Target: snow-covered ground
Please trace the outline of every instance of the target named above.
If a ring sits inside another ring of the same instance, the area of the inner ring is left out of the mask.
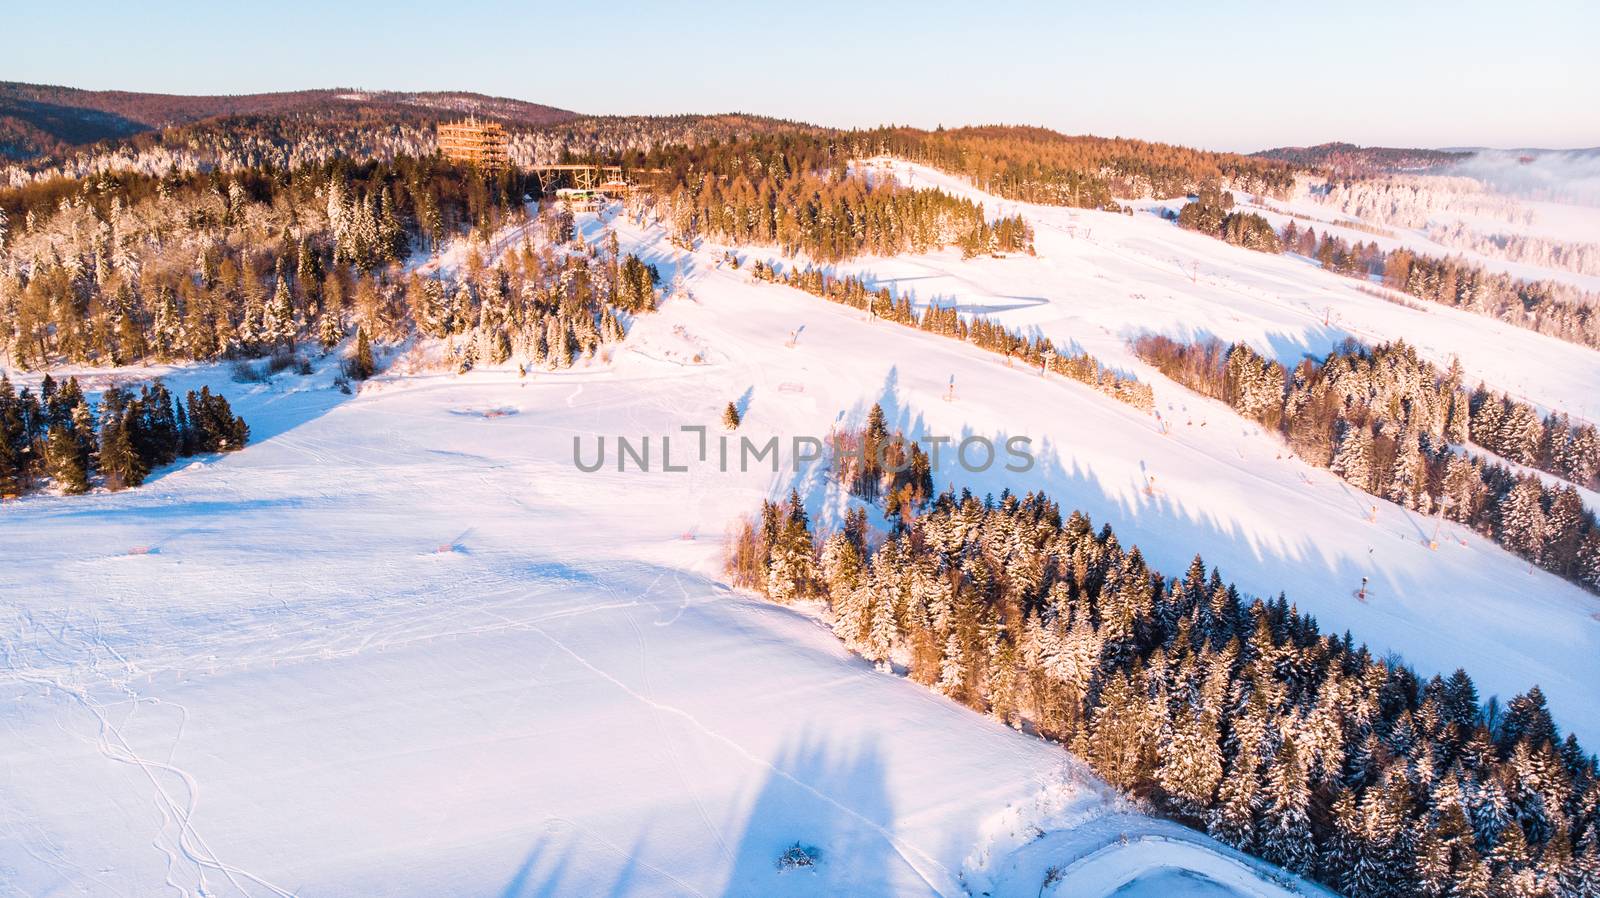
[[[1136,371],[1145,371],[1125,345],[1127,338],[1148,331],[1183,338],[1214,336],[1229,342],[1242,340],[1291,367],[1306,354],[1323,357],[1335,343],[1351,335],[1368,343],[1404,339],[1443,368],[1459,356],[1470,384],[1480,381],[1547,409],[1554,408],[1600,423],[1600,352],[1479,315],[1410,298],[1405,306],[1362,291],[1360,281],[1323,271],[1307,260],[1250,252],[1201,234],[1184,231],[1151,212],[1180,203],[1140,202],[1134,216],[1012,202],[981,192],[963,179],[926,167],[892,159],[865,162],[876,177],[894,177],[918,187],[934,187],[982,202],[990,215],[1021,213],[1034,226],[1037,257],[962,260],[957,251],[854,262],[836,267],[915,294],[922,301],[954,300],[963,310],[995,316],[1015,327],[1038,328],[1061,342],[1069,339],[1110,363]],[[1267,214],[1279,226],[1288,219]]]
[[[1358,219],[1301,191],[1288,200],[1265,199],[1258,204],[1253,197],[1235,195],[1241,207],[1265,215],[1279,230],[1291,219],[1322,234],[1331,233],[1349,242],[1374,243],[1387,252],[1401,246],[1432,257],[1459,257],[1478,267],[1528,280],[1547,280],[1570,284],[1586,291],[1600,291],[1600,276],[1551,265],[1507,258],[1503,252],[1485,252],[1439,241],[1429,228],[1461,229],[1480,236],[1517,236],[1569,244],[1600,244],[1600,207],[1495,197],[1507,205],[1508,217],[1441,210],[1430,217],[1428,226],[1404,227],[1387,221]]]
[[[1285,895],[1254,865],[1196,835],[1132,814],[1063,753],[853,659],[808,615],[734,594],[719,582],[720,537],[762,498],[799,487],[824,525],[844,510],[816,472],[725,471],[693,458],[684,425],[715,425],[728,401],[744,401],[749,438],[817,436],[880,401],[894,424],[919,435],[1031,436],[1039,466],[1029,474],[937,475],[980,490],[1040,489],[1111,524],[1160,568],[1180,571],[1197,550],[1248,591],[1288,596],[1329,625],[1433,673],[1465,665],[1488,695],[1543,685],[1563,726],[1600,738],[1600,602],[1451,526],[1436,552],[1425,545],[1432,522],[1359,495],[1330,475],[1279,456],[1274,442],[1224,408],[1157,382],[1158,420],[1072,383],[1014,368],[969,346],[880,322],[724,266],[711,246],[686,261],[682,295],[643,319],[611,359],[557,374],[386,375],[345,398],[321,375],[240,386],[215,369],[173,374],[175,388],[209,381],[251,422],[256,442],[244,452],[167,471],[130,493],[27,498],[0,513],[0,895],[962,895],[969,889],[1003,895],[1057,894]],[[1470,374],[1502,375],[1551,402],[1594,401],[1594,358],[1547,353],[1496,367],[1494,325],[1479,318],[1426,334],[1379,313],[1406,313],[1294,262],[1227,248],[1154,219],[1028,208],[1040,234],[1040,258],[962,260],[948,253],[855,266],[1075,343],[1146,376],[1121,341],[1136,326],[1204,331],[1320,353],[1339,331],[1311,324],[1325,302],[1358,326],[1460,352]],[[619,223],[623,244],[670,271],[676,257],[658,230]],[[615,437],[651,437],[652,471],[616,470]],[[609,465],[586,474],[572,464],[575,437],[590,459],[596,437],[607,437]],[[817,849],[815,870],[779,871],[777,857],[795,843]],[[690,471],[660,471],[662,435]],[[1375,584],[1366,604],[1351,596],[1363,575]]]
[[[728,398],[751,389],[751,433],[824,431],[837,408],[871,400],[893,364],[869,364],[836,379],[813,373],[828,357],[781,348],[787,325],[811,318],[820,341],[882,338],[847,316],[824,316],[815,300],[716,277],[702,300],[679,300],[644,322],[613,365],[520,380],[507,372],[378,380],[353,398],[291,375],[270,386],[232,384],[219,369],[172,374],[175,388],[211,382],[252,422],[258,441],[243,453],[166,470],[138,491],[67,498],[29,497],[0,516],[8,563],[0,574],[0,895],[958,895],[995,860],[1009,808],[1063,789],[1085,819],[1114,806],[1060,749],[1007,729],[846,655],[831,634],[804,615],[732,594],[718,582],[719,537],[726,523],[789,478],[771,474],[580,472],[572,464],[572,436],[672,434],[680,424],[713,423]],[[660,360],[696,337],[723,348],[721,363],[691,368]],[[775,860],[795,842],[818,850],[817,870],[780,872]],[[802,394],[777,390],[784,378],[806,385]]]

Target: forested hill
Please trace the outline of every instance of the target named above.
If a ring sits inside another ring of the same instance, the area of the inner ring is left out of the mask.
[[[471,113],[526,127],[550,125],[578,118],[576,113],[546,105],[467,92],[413,92],[361,91],[343,88],[237,95],[192,96],[118,91],[90,91],[58,86],[0,82],[0,159],[25,159],[43,155],[60,155],[74,148],[106,140],[118,140],[211,119],[296,114],[327,121],[360,120],[369,125],[420,124]]]
[[[983,126],[929,131],[892,127],[867,134],[877,150],[968,177],[981,189],[1010,199],[1089,208],[1116,208],[1115,197],[1175,197],[1194,192],[1203,183],[1218,182],[1251,192],[1278,193],[1293,185],[1294,167],[1275,160],[1132,139],[1063,134],[1038,127]]]
[[[1352,144],[1335,142],[1306,147],[1279,147],[1253,154],[1257,158],[1285,162],[1300,168],[1325,170],[1340,174],[1371,174],[1395,172],[1424,172],[1447,167],[1471,157],[1472,152],[1414,148],[1362,147]]]

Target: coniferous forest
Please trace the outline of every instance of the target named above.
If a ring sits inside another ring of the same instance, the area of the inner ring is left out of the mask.
[[[1424,255],[1402,247],[1385,252],[1373,241],[1352,243],[1326,232],[1320,238],[1313,227],[1302,229],[1292,220],[1278,237],[1282,251],[1295,253],[1318,262],[1324,269],[1366,281],[1378,277],[1384,286],[1408,296],[1468,311],[1591,348],[1600,348],[1600,297],[1568,284],[1545,280],[1530,281],[1487,270],[1458,257],[1440,258]]]
[[[1326,884],[1351,898],[1471,898],[1593,895],[1600,886],[1600,765],[1572,736],[1562,737],[1537,686],[1503,704],[1480,696],[1466,671],[1427,680],[1393,658],[1377,658],[1347,635],[1326,634],[1282,595],[1270,600],[1246,598],[1197,555],[1182,577],[1151,570],[1136,547],[1122,547],[1113,531],[1036,494],[983,499],[947,491],[920,505],[920,515],[898,517],[894,533],[873,545],[862,507],[849,512],[841,529],[818,540],[798,496],[765,504],[732,541],[728,567],[735,580],[778,601],[818,600],[826,606],[834,633],[861,656],[999,720],[1059,741],[1115,785],[1223,842]],[[859,496],[915,494],[916,475],[869,471],[849,484]],[[868,436],[895,445],[882,427]]]
[[[518,357],[533,365],[563,365],[623,333],[622,316],[653,308],[655,272],[612,246],[561,250],[572,237],[570,216],[547,210],[551,245],[535,250],[528,239],[491,267],[475,251],[454,281],[403,274],[398,263],[417,250],[429,251],[462,232],[488,233],[526,219],[522,191],[532,186],[509,174],[492,180],[432,160],[404,160],[393,165],[336,163],[285,172],[267,168],[191,176],[103,175],[76,182],[45,182],[0,195],[23,212],[3,245],[7,261],[0,273],[0,334],[10,363],[35,370],[62,363],[101,366],[294,354],[299,347],[330,349],[359,330],[370,340],[399,340],[412,333],[461,337],[456,348],[463,365]]]
[[[0,376],[0,497],[13,498],[50,482],[67,495],[87,492],[97,481],[113,491],[141,485],[153,469],[192,455],[240,450],[249,441],[249,426],[234,414],[226,398],[203,387],[178,401],[159,380],[140,387],[137,392],[118,386],[105,390],[97,407],[87,399],[76,378],[59,383],[46,373],[37,395],[27,388],[17,391],[8,377]]]
[[[1591,425],[1571,426],[1564,417],[1553,414],[1541,420],[1532,407],[1481,387],[1468,392],[1458,366],[1442,373],[1403,342],[1370,348],[1346,341],[1320,362],[1306,359],[1291,372],[1242,343],[1227,347],[1216,341],[1186,345],[1158,335],[1135,340],[1135,351],[1169,377],[1203,395],[1223,401],[1242,415],[1278,433],[1297,456],[1314,466],[1328,468],[1354,486],[1424,515],[1434,515],[1467,526],[1544,569],[1600,592],[1600,527],[1572,484],[1591,486],[1600,460],[1600,444]],[[1550,484],[1534,473],[1519,473],[1464,446],[1470,439],[1517,462],[1540,467],[1571,482]]]
[[[0,521],[0,896],[841,896],[845,898],[1600,898],[1600,115],[1600,3],[1292,6],[1069,3],[946,10],[925,3],[807,7],[455,3],[414,12],[385,5],[23,3],[0,12]]]
[[[1295,170],[1283,162],[1130,139],[1064,135],[1040,128],[990,126],[928,131],[905,128],[862,133],[863,149],[872,154],[893,155],[970,178],[980,189],[1012,200],[1118,211],[1117,198],[1173,198],[1191,194],[1208,182],[1256,194],[1281,195],[1293,187]]]

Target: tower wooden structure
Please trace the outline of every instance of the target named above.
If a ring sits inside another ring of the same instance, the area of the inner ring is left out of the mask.
[[[449,160],[462,164],[473,165],[489,173],[495,173],[508,164],[507,138],[503,126],[496,122],[469,117],[455,122],[440,122],[437,127],[437,142],[440,153]]]

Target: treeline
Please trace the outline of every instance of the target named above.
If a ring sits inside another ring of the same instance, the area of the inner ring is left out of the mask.
[[[603,244],[569,249],[551,245],[539,250],[528,240],[493,267],[484,266],[474,253],[454,286],[440,280],[411,275],[383,320],[391,320],[390,333],[409,327],[426,336],[444,339],[459,371],[481,364],[497,365],[513,361],[526,368],[566,368],[587,357],[594,357],[604,345],[622,340],[632,316],[655,309],[658,271],[634,256],[621,254],[614,231]],[[570,222],[552,212],[548,229],[570,238]]]
[[[1447,246],[1543,267],[1555,267],[1586,275],[1600,275],[1600,243],[1564,240],[1513,233],[1485,233],[1461,220],[1427,225],[1427,235],[1429,239]]]
[[[1316,260],[1327,270],[1364,280],[1379,276],[1385,286],[1413,297],[1495,318],[1517,326],[1593,348],[1600,348],[1600,296],[1569,285],[1548,280],[1530,281],[1488,270],[1459,258],[1435,258],[1401,248],[1385,252],[1373,241],[1351,243],[1329,232],[1319,236],[1313,227],[1302,230],[1292,219],[1281,233],[1282,249]]]
[[[876,182],[849,172],[850,154],[842,153],[832,140],[798,133],[755,136],[734,143],[672,148],[652,156],[651,163],[669,170],[658,185],[674,239],[685,246],[701,236],[736,244],[777,244],[786,255],[803,254],[818,262],[833,262],[868,254],[884,256],[956,246],[969,257],[985,253],[1032,252],[1032,229],[1019,215],[989,222],[982,205],[932,189],[910,189],[892,180]]]
[[[1566,413],[1554,412],[1541,418],[1533,406],[1502,394],[1491,394],[1481,384],[1471,397],[1470,437],[1474,442],[1513,462],[1542,470],[1579,485],[1594,488],[1600,487],[1600,434],[1593,425],[1586,423],[1573,425]]]
[[[1283,250],[1278,235],[1268,220],[1258,214],[1234,211],[1234,195],[1210,184],[1200,189],[1194,200],[1184,205],[1174,219],[1180,227],[1201,232],[1233,244],[1263,252],[1278,253]]]
[[[982,190],[1009,199],[1046,204],[1121,211],[1115,198],[1175,198],[1193,193],[1206,183],[1218,183],[1254,194],[1287,195],[1294,185],[1294,168],[1277,161],[1130,139],[1064,135],[1041,128],[992,126],[929,131],[901,128],[856,133],[855,144],[867,155],[892,155],[967,177]]]
[[[964,318],[952,307],[930,306],[919,314],[907,296],[896,297],[888,288],[870,289],[862,278],[852,275],[840,278],[815,268],[793,269],[782,275],[759,259],[752,265],[752,276],[758,280],[780,283],[902,325],[961,340],[1024,365],[1050,371],[1085,384],[1117,400],[1143,410],[1153,409],[1154,399],[1149,385],[1105,367],[1089,353],[1058,350],[1047,336],[1026,337],[984,317]]]
[[[13,228],[0,252],[0,337],[13,365],[38,369],[59,362],[104,365],[262,355],[290,348],[301,337],[341,340],[353,318],[369,319],[397,287],[387,269],[415,247],[430,248],[469,227],[491,230],[510,214],[522,215],[519,184],[484,180],[426,160],[403,160],[397,164],[333,165],[296,170],[246,169],[226,175],[96,176],[76,182],[47,182],[0,194]]]
[[[1291,372],[1242,343],[1227,347],[1218,341],[1187,344],[1148,334],[1134,342],[1135,352],[1178,383],[1228,404],[1242,415],[1278,432],[1297,455],[1312,465],[1329,469],[1358,488],[1424,514],[1435,514],[1468,527],[1556,575],[1600,591],[1600,527],[1571,484],[1547,484],[1536,474],[1517,474],[1504,465],[1452,447],[1466,442],[1474,429],[1496,441],[1513,440],[1523,447],[1539,433],[1548,446],[1562,445],[1575,474],[1594,471],[1593,429],[1558,431],[1563,419],[1550,419],[1551,432],[1544,431],[1529,407],[1479,389],[1469,394],[1462,386],[1459,365],[1442,373],[1403,342],[1368,348],[1347,340],[1320,362],[1305,359]]]
[[[490,270],[474,251],[456,283],[398,275],[398,264],[414,249],[431,249],[469,228],[487,234],[523,215],[520,179],[508,175],[491,181],[428,160],[403,159],[393,164],[335,165],[286,172],[264,169],[190,177],[96,176],[60,194],[53,181],[0,195],[25,211],[0,253],[0,338],[12,364],[33,369],[61,363],[104,365],[288,356],[305,340],[333,348],[359,323],[368,338],[398,340],[418,331],[429,336],[482,337],[471,358],[501,362],[515,354],[536,365],[563,365],[623,333],[622,315],[653,308],[655,274],[635,258],[622,258],[615,246],[566,249],[574,234],[570,215],[547,209],[548,248],[512,247],[508,264]]]
[[[226,398],[203,387],[178,402],[159,380],[140,387],[137,393],[116,386],[104,390],[98,408],[89,402],[74,376],[61,385],[46,373],[37,395],[25,386],[19,393],[8,377],[0,374],[0,498],[13,498],[51,482],[65,494],[86,493],[97,480],[110,491],[141,485],[151,470],[195,454],[234,451],[246,446],[250,431],[244,419],[233,414]]]
[[[25,125],[16,146],[39,143],[41,136],[62,154],[9,165],[0,159],[0,189],[62,177],[79,178],[111,171],[159,175],[169,172],[230,171],[267,166],[286,170],[347,159],[359,163],[428,157],[436,151],[435,121],[460,117],[461,112],[404,104],[371,111],[370,100],[332,108],[293,111],[271,110],[217,117],[89,146],[64,147]],[[491,108],[471,102],[477,115],[501,119],[507,127],[508,151],[512,165],[593,160],[642,166],[643,154],[665,146],[734,141],[755,133],[786,131],[824,133],[824,129],[799,123],[746,115],[588,116],[538,126],[528,118],[529,104],[497,100]],[[7,130],[0,120],[0,139]]]
[[[904,531],[872,546],[861,508],[817,547],[799,497],[765,505],[731,542],[730,570],[738,581],[780,601],[819,599],[827,605],[835,634],[864,657],[997,719],[1062,742],[1108,781],[1234,847],[1322,882],[1352,898],[1577,898],[1600,893],[1600,768],[1571,735],[1563,739],[1537,686],[1507,703],[1483,702],[1465,671],[1429,678],[1320,628],[1283,598],[1248,601],[1197,555],[1185,575],[1170,578],[1150,569],[1137,548],[1124,549],[1108,525],[1097,530],[1079,511],[1067,517],[1045,496],[1003,494],[998,502],[945,492]]]

